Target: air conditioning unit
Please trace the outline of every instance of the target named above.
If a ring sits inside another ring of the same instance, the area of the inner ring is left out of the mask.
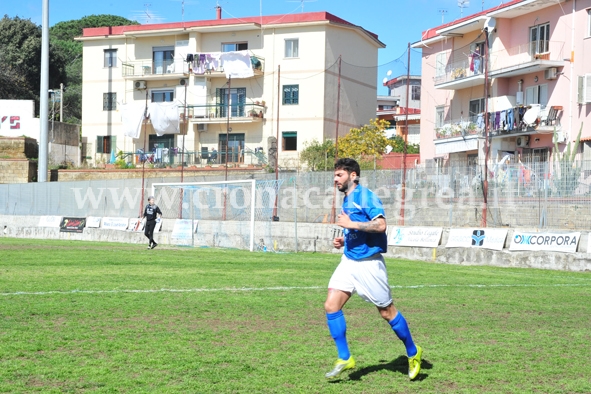
[[[197,131],[201,132],[206,131],[207,131],[207,124],[197,124]]]
[[[557,131],[553,136],[553,143],[564,143],[566,140],[566,133],[561,131]]]
[[[548,80],[553,80],[557,78],[557,68],[555,67],[551,67],[553,68],[546,69],[545,72],[545,78]]]
[[[180,79],[179,83],[181,86],[185,86],[188,85],[188,80],[186,79]]]
[[[134,82],[134,88],[137,89],[146,89],[146,81],[143,81],[139,80]]]
[[[529,142],[529,136],[519,136],[521,137],[517,137],[516,142],[517,147],[527,147]]]

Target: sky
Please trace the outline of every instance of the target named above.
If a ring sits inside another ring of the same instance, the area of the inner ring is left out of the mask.
[[[386,49],[380,49],[378,53],[378,79],[406,75],[408,61],[407,50],[408,42],[413,43],[420,40],[422,32],[430,28],[500,5],[504,1],[498,0],[304,0],[124,0],[83,1],[79,0],[49,0],[49,23],[51,27],[58,22],[79,19],[87,15],[110,14],[120,16],[143,23],[157,23],[215,19],[216,15],[215,7],[218,3],[222,8],[222,18],[286,14],[309,12],[326,11],[378,35],[379,40],[386,45]],[[36,24],[41,25],[43,0],[0,0],[0,15],[29,19]],[[420,74],[420,51],[411,49],[411,74]],[[378,94],[383,95],[387,94],[387,88],[379,87]],[[463,3],[464,7],[460,8],[457,3]]]

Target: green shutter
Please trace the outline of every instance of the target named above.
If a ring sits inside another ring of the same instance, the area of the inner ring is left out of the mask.
[[[104,137],[102,136],[97,136],[97,142],[96,153],[104,153],[103,151],[103,147]]]
[[[297,137],[297,132],[283,132],[282,135],[285,138],[293,137]]]

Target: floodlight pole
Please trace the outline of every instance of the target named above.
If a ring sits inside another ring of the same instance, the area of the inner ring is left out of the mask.
[[[42,7],[42,37],[41,64],[40,97],[40,125],[39,148],[37,182],[47,182],[48,162],[48,101],[49,79],[49,0],[43,0]]]

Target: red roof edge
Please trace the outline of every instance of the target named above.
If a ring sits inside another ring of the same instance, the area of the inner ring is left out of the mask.
[[[474,18],[488,14],[490,12],[509,7],[522,2],[526,0],[513,0],[508,2],[492,8],[468,16],[439,26],[434,28],[428,29],[423,32],[421,39],[421,41],[436,37],[437,35],[436,31],[448,27],[467,21]]]
[[[321,12],[315,12],[292,14],[237,18],[206,20],[183,22],[138,25],[134,25],[111,27],[89,28],[83,29],[83,37],[92,37],[114,35],[121,35],[127,32],[157,30],[212,26],[235,25],[249,23],[253,23],[263,25],[299,23],[323,21],[327,21],[347,26],[358,27],[369,35],[378,40],[378,35],[368,31],[360,26],[351,23],[328,12],[323,11]]]

